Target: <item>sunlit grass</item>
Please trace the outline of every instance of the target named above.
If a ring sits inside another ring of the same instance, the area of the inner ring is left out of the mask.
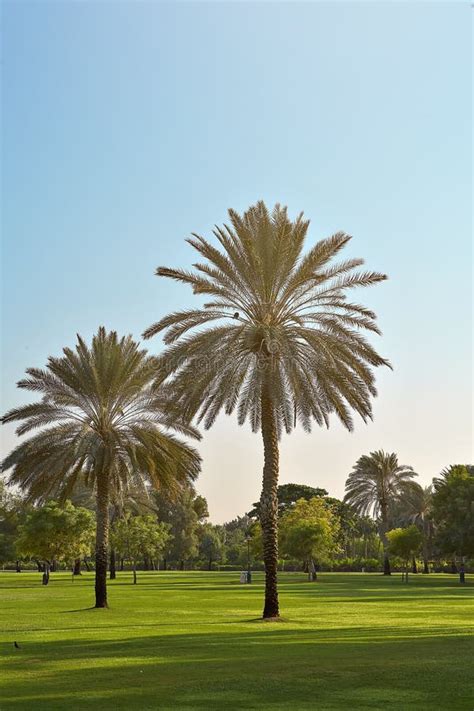
[[[86,574],[72,583],[69,574],[53,574],[49,587],[42,587],[38,573],[0,573],[2,663],[4,671],[0,676],[0,710],[9,709],[301,709],[473,709],[474,608],[472,583],[461,588],[454,575],[412,576],[409,585],[402,584],[399,577],[364,574],[323,574],[316,584],[307,583],[303,575],[287,573],[281,575],[281,602],[284,619],[280,625],[260,621],[263,576],[257,574],[251,587],[238,584],[238,573],[139,573],[139,585],[131,585],[131,573],[123,573],[109,586],[110,610],[89,609],[93,599],[93,576]]]

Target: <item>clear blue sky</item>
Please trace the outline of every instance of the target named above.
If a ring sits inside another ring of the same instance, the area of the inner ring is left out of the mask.
[[[156,265],[189,266],[195,257],[183,240],[192,230],[208,235],[213,224],[224,222],[228,206],[242,210],[258,199],[287,204],[292,215],[303,209],[312,222],[309,244],[341,228],[355,235],[349,253],[365,257],[369,267],[388,272],[391,281],[357,295],[377,310],[384,333],[379,349],[394,362],[395,372],[380,374],[375,423],[347,434],[337,425],[309,436],[299,433],[282,442],[282,480],[322,485],[339,496],[351,464],[363,453],[381,447],[398,452],[402,462],[414,465],[424,483],[449,463],[472,459],[471,362],[471,11],[468,3],[373,3],[27,2],[3,2],[3,410],[25,400],[14,385],[28,366],[43,366],[48,355],[74,343],[76,331],[89,337],[100,324],[139,337],[145,327],[168,311],[192,303],[189,291],[153,276]],[[198,487],[209,499],[212,517],[216,522],[243,512],[259,495],[261,464],[260,438],[239,430],[234,420],[225,419],[203,438],[203,473]],[[14,444],[13,430],[4,427],[4,449]],[[161,348],[158,338],[149,347]]]

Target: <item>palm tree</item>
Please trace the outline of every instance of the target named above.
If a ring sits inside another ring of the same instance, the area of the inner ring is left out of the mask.
[[[170,433],[170,429],[185,435],[198,437],[196,430],[182,421],[173,405],[161,391],[153,387],[158,358],[149,356],[130,336],[119,339],[116,333],[100,328],[89,348],[79,335],[75,351],[65,347],[61,358],[49,358],[46,369],[31,368],[27,370],[28,377],[17,384],[20,388],[42,394],[42,401],[11,410],[2,417],[3,422],[22,421],[16,432],[19,436],[40,427],[40,432],[18,445],[2,462],[2,470],[12,469],[9,481],[25,490],[32,501],[42,501],[53,496],[66,498],[78,483],[83,482],[95,491],[97,523],[95,554],[96,558],[95,607],[107,607],[106,580],[110,503],[133,482],[149,482],[154,486],[172,490],[195,478],[199,472],[200,459],[196,451]]]
[[[434,531],[434,523],[432,518],[433,506],[433,489],[431,485],[423,487],[414,481],[408,488],[403,501],[403,509],[407,524],[414,524],[419,528],[423,535],[423,548],[422,550],[425,575],[429,573],[429,561]]]
[[[384,575],[390,575],[390,564],[388,554],[388,545],[386,534],[391,524],[390,517],[390,509],[407,491],[413,477],[417,475],[410,466],[398,465],[398,459],[395,453],[390,454],[380,450],[361,456],[355,465],[346,482],[346,494],[344,500],[353,506],[358,513],[363,516],[371,514],[375,517],[380,519],[380,529],[384,551]]]
[[[331,261],[350,240],[350,236],[341,232],[319,242],[303,256],[302,251],[309,224],[300,213],[294,222],[288,218],[287,209],[276,205],[271,214],[262,201],[240,215],[229,209],[230,224],[214,230],[220,249],[196,234],[188,241],[207,262],[195,264],[192,271],[159,267],[156,274],[191,285],[195,294],[207,296],[211,300],[197,308],[171,313],[145,331],[145,339],[165,330],[164,340],[169,346],[163,356],[160,378],[172,376],[171,387],[175,400],[189,421],[195,417],[209,429],[221,411],[230,414],[237,408],[239,425],[249,420],[253,431],[261,431],[264,448],[263,482],[260,505],[266,577],[264,619],[279,617],[277,585],[277,559],[279,438],[283,430],[289,433],[298,422],[309,432],[313,418],[320,425],[328,426],[330,413],[335,413],[349,431],[353,428],[352,409],[365,421],[371,417],[371,397],[376,395],[372,366],[389,365],[360,334],[362,330],[378,333],[374,313],[363,306],[346,301],[346,291],[356,286],[369,286],[385,279],[384,275],[373,272],[354,272],[364,261],[360,259],[350,259],[331,265]]]

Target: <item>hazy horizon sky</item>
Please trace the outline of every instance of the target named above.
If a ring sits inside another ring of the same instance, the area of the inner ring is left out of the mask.
[[[281,446],[281,480],[326,487],[332,495],[342,496],[347,475],[358,456],[380,448],[398,453],[400,462],[412,465],[425,485],[448,464],[472,462],[471,15],[470,3],[126,2],[10,2],[3,2],[2,131],[3,160],[2,341],[2,411],[32,399],[14,387],[28,366],[44,367],[47,358],[74,344],[76,331],[89,339],[100,324],[139,339],[144,329],[169,311],[194,304],[190,289],[153,276],[157,265],[189,267],[196,258],[184,239],[194,231],[209,237],[213,225],[224,223],[229,206],[241,211],[259,199],[286,204],[292,217],[302,210],[311,221],[307,246],[341,228],[354,236],[345,256],[363,256],[368,268],[388,273],[389,281],[354,296],[377,311],[383,336],[376,340],[379,351],[393,362],[394,371],[378,372],[373,424],[356,423],[355,433],[349,434],[333,419],[330,429],[284,436]],[[212,521],[221,522],[243,513],[259,498],[263,455],[260,437],[237,425],[235,418],[221,418],[199,445],[204,467],[196,489],[208,498]],[[16,443],[13,427],[3,427],[3,455]],[[160,337],[146,343],[153,353],[162,349]]]

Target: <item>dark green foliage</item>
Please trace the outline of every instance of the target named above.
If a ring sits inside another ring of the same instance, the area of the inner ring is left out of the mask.
[[[329,494],[325,489],[317,487],[312,487],[307,485],[290,483],[290,484],[279,485],[277,491],[279,517],[291,506],[292,506],[300,499],[308,500],[314,497],[324,497]],[[255,502],[251,510],[247,515],[251,518],[259,518],[260,512],[260,502]]]
[[[462,557],[474,555],[474,467],[465,465],[453,465],[442,472],[441,476],[434,480],[433,511],[433,516],[436,526],[436,544],[439,550],[446,554]]]

